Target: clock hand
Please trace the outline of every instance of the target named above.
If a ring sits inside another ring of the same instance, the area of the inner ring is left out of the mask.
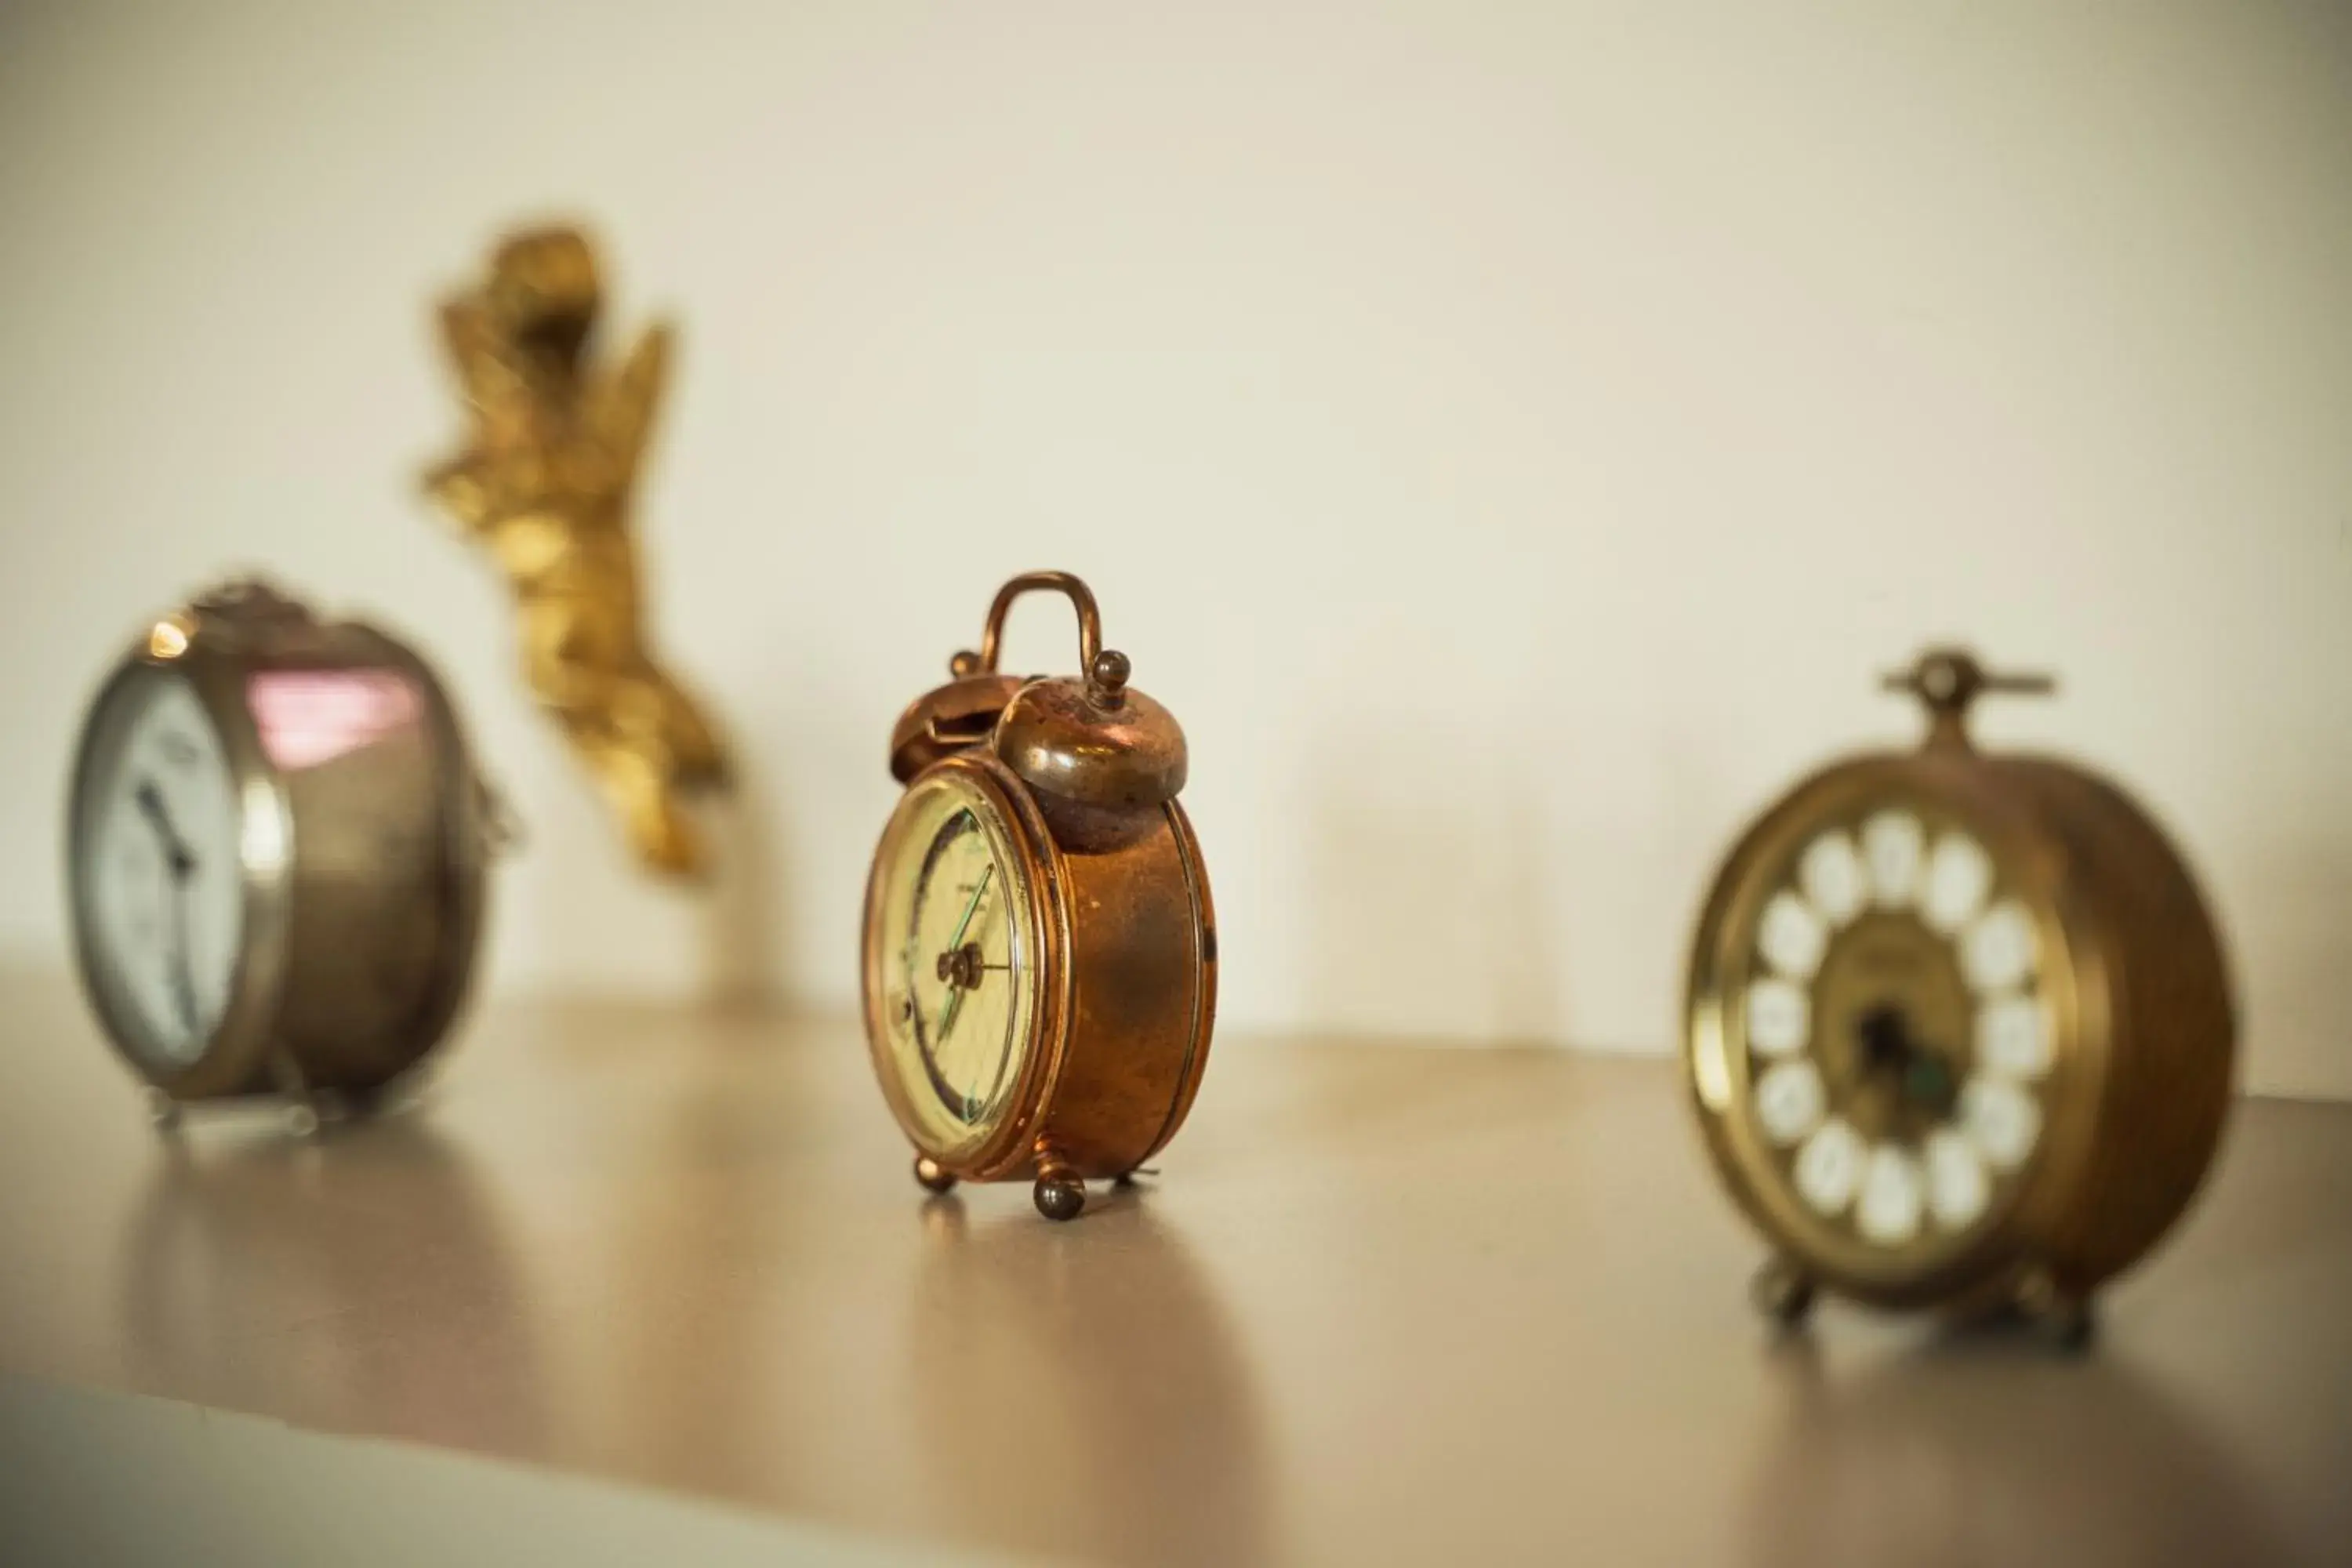
[[[992,878],[995,865],[992,860],[983,868],[958,923],[946,947],[946,951],[952,952],[961,947]]]
[[[152,782],[143,783],[137,793],[141,807],[163,840],[164,868],[169,881],[163,894],[170,910],[166,952],[173,998],[184,1028],[193,1034],[197,1026],[197,1014],[188,948],[186,894],[194,862],[178,843]]]
[[[1957,1099],[1952,1074],[1945,1057],[1931,1048],[1916,1048],[1905,1066],[1902,1078],[1902,1092],[1905,1098],[1940,1118],[1948,1114]]]
[[[175,882],[182,882],[196,869],[196,859],[169,816],[159,787],[152,778],[141,780],[135,791],[136,803],[163,847],[169,868]]]
[[[1857,1024],[1866,1068],[1892,1074],[1899,1100],[1939,1114],[1948,1112],[1955,1098],[1949,1063],[1943,1054],[1913,1037],[1906,1015],[1898,1007],[1883,1005],[1865,1013]]]
[[[171,909],[169,956],[173,999],[184,1027],[193,1033],[199,1025],[189,951],[186,902],[189,881],[198,867],[196,858],[173,823],[156,782],[143,777],[135,789],[136,804],[161,842],[172,886],[167,895]]]
[[[992,861],[984,867],[946,948],[946,952],[951,954],[961,948],[993,873],[995,864]],[[958,1015],[964,987],[951,984],[935,1034],[937,1044],[943,1044]]]
[[[193,1034],[199,1026],[189,951],[187,929],[186,884],[184,877],[175,879],[170,897],[172,911],[172,978],[174,999],[184,1027]]]

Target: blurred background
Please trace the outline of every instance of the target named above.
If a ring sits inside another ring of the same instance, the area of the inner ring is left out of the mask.
[[[81,706],[142,620],[222,571],[249,567],[412,637],[449,679],[531,843],[499,876],[491,990],[762,997],[846,1012],[866,856],[895,795],[883,758],[889,722],[976,636],[996,584],[1037,565],[1085,574],[1136,677],[1190,731],[1192,809],[1221,904],[1224,1032],[1315,1031],[1664,1052],[1675,1042],[1684,945],[1705,883],[1738,829],[1801,771],[1852,747],[1911,744],[1918,721],[1875,679],[1939,637],[2063,679],[2056,701],[1988,705],[1984,740],[2066,751],[2127,784],[2174,833],[2222,912],[2238,969],[2252,1089],[2352,1094],[2352,8],[2337,4],[1722,5],[897,4],[3,5],[0,18],[0,958],[63,963],[62,795]],[[506,590],[415,492],[461,430],[429,310],[509,226],[551,217],[589,224],[608,264],[611,345],[669,313],[683,334],[641,514],[658,644],[729,727],[750,786],[711,892],[649,884],[518,678]],[[1011,665],[1075,669],[1067,612],[1041,604],[1015,616]]]

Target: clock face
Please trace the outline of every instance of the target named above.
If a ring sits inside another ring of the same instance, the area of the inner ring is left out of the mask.
[[[1030,1053],[1035,1033],[1039,919],[1013,828],[995,794],[972,772],[947,767],[919,778],[902,799],[878,849],[866,937],[877,1026],[887,1037],[886,1069],[896,1077],[893,1099],[919,1147],[936,1157],[951,1158],[978,1148],[1002,1122]]]
[[[131,1037],[121,1042],[135,1057],[159,1068],[182,1069],[202,1058],[227,1007],[245,921],[237,788],[215,726],[191,686],[175,671],[143,671],[115,689],[92,721],[77,781],[76,835],[70,868],[86,970],[110,1019]]]
[[[1745,1069],[1723,1074],[1730,1114],[1765,1152],[1760,1175],[1818,1245],[1897,1272],[1935,1268],[1986,1233],[2036,1164],[2058,1042],[2044,976],[2043,924],[1982,838],[1952,816],[1923,802],[1884,800],[1809,826],[1780,862],[1764,866],[1762,897],[1746,901],[1753,914],[1725,941],[1726,1046]]]

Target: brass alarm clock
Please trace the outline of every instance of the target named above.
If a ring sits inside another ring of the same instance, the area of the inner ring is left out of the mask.
[[[121,661],[95,700],[82,732],[71,790],[67,867],[77,954],[85,992],[111,1045],[146,1085],[158,1123],[174,1124],[184,1104],[254,1096],[280,1097],[298,1131],[363,1108],[438,1043],[466,993],[482,920],[487,860],[505,828],[478,775],[453,707],[425,663],[404,645],[362,623],[325,620],[261,582],[240,580],[154,622]]]
[[[2189,1203],[2215,1151],[2231,1091],[2235,1016],[2215,924],[2183,860],[2143,811],[2116,786],[2067,762],[1976,751],[1964,728],[1970,703],[1987,691],[2047,692],[2046,678],[1991,676],[1964,651],[1933,650],[1887,685],[1916,694],[1930,716],[1922,749],[1843,760],[1801,783],[1746,832],[1719,872],[1696,928],[1687,990],[1685,1068],[1707,1147],[1733,1194],[1775,1250],[1755,1284],[1759,1308],[1787,1322],[1802,1318],[1821,1287],[1880,1308],[1934,1308],[1962,1315],[2025,1308],[2074,1343],[2089,1333],[2091,1293],[2151,1247]]]
[[[1216,941],[1208,882],[1192,826],[1176,798],[1187,776],[1182,731],[1164,707],[1128,684],[1129,660],[1101,645],[1099,611],[1087,584],[1069,574],[1039,571],[1006,582],[989,610],[980,650],[953,657],[950,682],[914,701],[893,727],[889,769],[906,787],[876,850],[864,905],[863,1005],[873,1064],[893,1114],[915,1148],[916,1179],[936,1193],[961,1181],[1033,1180],[1035,1206],[1049,1218],[1066,1221],[1085,1207],[1087,1178],[1126,1178],[1181,1128],[1206,1065],[1213,1016]],[[1024,680],[998,672],[998,647],[1006,614],[1019,595],[1042,589],[1066,595],[1078,615],[1081,677]]]

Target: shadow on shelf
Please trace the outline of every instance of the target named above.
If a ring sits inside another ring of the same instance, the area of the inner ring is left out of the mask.
[[[1830,1562],[1932,1563],[2193,1561],[2252,1564],[2289,1561],[2294,1556],[2233,1466],[2227,1445],[2189,1408],[2104,1347],[2068,1356],[2021,1322],[2001,1321],[1934,1333],[1915,1349],[1847,1377],[1830,1369],[1811,1335],[1796,1334],[1775,1348],[1786,1419],[1754,1472],[1745,1500],[1754,1562],[1765,1568]]]
[[[1210,1279],[1177,1230],[1153,1215],[1142,1189],[1105,1187],[1078,1226],[1050,1226],[1025,1215],[1012,1223],[971,1228],[960,1196],[935,1197],[925,1205],[926,1245],[905,1330],[938,1524],[1028,1551],[1113,1563],[1251,1564],[1275,1556],[1271,1480],[1258,1394],[1246,1352]]]
[[[291,1139],[277,1129],[208,1127],[203,1139],[166,1138],[127,1227],[121,1308],[129,1350],[153,1380],[152,1391],[183,1399],[256,1408],[316,1425],[499,1451],[529,1451],[544,1425],[535,1363],[510,1250],[489,1195],[464,1158],[411,1107],[337,1130],[322,1142]],[[373,1223],[394,1205],[411,1213],[394,1223]]]

